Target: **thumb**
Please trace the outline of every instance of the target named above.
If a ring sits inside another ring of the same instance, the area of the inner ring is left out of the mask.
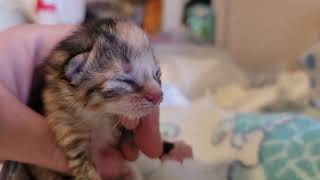
[[[159,108],[156,108],[151,114],[145,117],[141,120],[141,124],[139,125],[135,131],[135,141],[137,145],[141,150],[143,153],[152,158],[157,158],[158,156],[159,158],[162,153],[162,142],[160,134],[159,125]]]

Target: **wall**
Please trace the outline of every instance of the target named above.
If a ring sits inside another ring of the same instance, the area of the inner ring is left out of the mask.
[[[218,13],[218,38],[218,45],[228,49],[241,65],[252,71],[273,71],[287,65],[291,67],[295,64],[295,61],[301,52],[312,45],[319,39],[320,31],[320,0],[214,0],[215,5]]]

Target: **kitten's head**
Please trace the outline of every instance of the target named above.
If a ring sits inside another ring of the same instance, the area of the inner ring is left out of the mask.
[[[132,23],[122,20],[117,20],[107,19],[83,26],[61,43],[53,53],[49,66],[52,72],[59,72],[57,73],[51,73],[52,77],[59,77],[67,88],[61,90],[60,94],[76,104],[81,104],[83,108],[92,111],[102,111],[106,113],[121,115],[130,118],[139,118],[148,114],[156,106],[158,106],[162,99],[161,83],[160,78],[160,68],[154,56],[147,37],[145,33],[138,27]]]

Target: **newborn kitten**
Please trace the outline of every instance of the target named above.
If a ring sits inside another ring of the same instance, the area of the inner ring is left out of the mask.
[[[140,118],[150,113],[162,101],[162,96],[159,65],[154,56],[147,37],[143,31],[132,23],[122,20],[105,19],[82,26],[59,44],[49,57],[49,62],[46,68],[46,80],[43,95],[44,113],[51,129],[55,136],[58,145],[63,149],[73,176],[74,180],[101,180],[92,158],[92,154],[99,151],[108,146],[115,146],[119,145],[122,128],[133,129],[138,125]],[[32,165],[30,172],[33,178],[39,180],[50,180],[71,179],[61,175]],[[124,121],[120,123],[118,117],[122,117]]]

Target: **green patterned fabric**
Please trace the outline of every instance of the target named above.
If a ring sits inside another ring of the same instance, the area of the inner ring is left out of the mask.
[[[316,180],[320,179],[320,123],[310,117],[302,115],[289,113],[267,114],[247,113],[249,114],[242,114],[231,120],[225,121],[214,131],[213,144],[218,145],[226,140],[230,142],[232,148],[240,149],[252,142],[246,138],[253,133],[262,133],[263,135],[255,150],[249,156],[258,156],[257,161],[253,164],[247,165],[239,160],[232,162],[228,171],[229,180]],[[225,139],[226,134],[231,134],[231,138]]]

